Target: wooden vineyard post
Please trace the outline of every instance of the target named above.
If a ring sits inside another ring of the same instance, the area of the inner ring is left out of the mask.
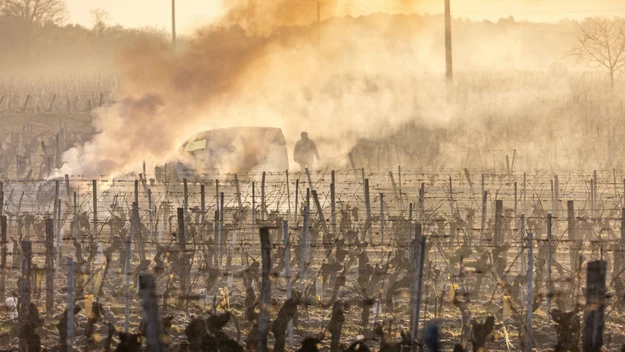
[[[617,200],[618,198],[619,200],[619,196],[617,188],[616,170],[617,169],[613,168],[613,176],[614,190],[614,194]]]
[[[55,168],[57,169],[61,167],[60,162],[61,153],[60,148],[60,138],[59,133],[56,134],[55,145]]]
[[[309,216],[309,210],[308,206],[305,206],[304,211],[304,218],[300,247],[301,247],[300,252],[300,263],[299,267],[300,273],[300,286],[303,291],[305,286],[306,274],[306,269],[308,257],[308,238]]]
[[[413,209],[414,205],[413,203],[409,203],[408,219],[408,223],[407,230],[408,228],[407,239],[406,237],[407,241],[406,244],[410,244],[412,237],[413,216]]]
[[[138,180],[134,180],[134,203],[138,204],[137,205],[138,207],[139,201],[139,182]]]
[[[593,170],[593,208],[596,212],[597,209],[596,209],[598,198],[599,197],[598,194],[597,190],[598,186],[598,177],[597,170]]]
[[[97,182],[96,180],[92,180],[92,184],[93,204],[93,236],[94,240],[97,235],[98,212],[97,203]]]
[[[294,218],[293,221],[294,226],[297,226],[298,222],[298,218],[299,200],[299,179],[296,180],[295,200]]]
[[[53,317],[54,301],[54,255],[55,249],[54,244],[53,219],[45,219],[46,245],[46,261],[45,259],[46,267],[45,273],[46,277],[46,313],[49,318]]]
[[[615,251],[619,254],[614,256],[614,272],[622,271],[625,266],[625,258],[622,253],[625,253],[625,207],[621,209],[621,239],[619,242],[619,246],[617,251]],[[618,262],[618,268],[616,267]]]
[[[1,247],[0,258],[0,302],[4,302],[6,297],[5,296],[6,285],[7,247],[7,219],[5,215],[0,215],[0,243]]]
[[[146,323],[146,351],[163,352],[163,346],[161,338],[161,323],[158,306],[158,302],[156,292],[155,281],[153,275],[144,273],[139,275],[139,293],[143,307],[143,318]]]
[[[364,196],[366,211],[366,221],[365,232],[367,231],[372,218],[371,207],[370,196],[369,183],[369,179],[365,179],[364,184]]]
[[[180,257],[179,270],[181,297],[180,304],[182,304],[182,300],[187,297],[187,281],[186,254],[185,222],[184,221],[184,208],[178,208],[177,211],[178,228],[177,232],[177,236],[179,243],[179,249],[181,253]]]
[[[60,263],[61,253],[62,236],[61,231],[61,200],[59,199],[57,204],[56,206],[57,210],[57,214],[56,237],[57,241],[56,246],[57,261],[55,262],[58,264]]]
[[[188,214],[189,203],[188,192],[188,183],[186,178],[183,178],[183,205],[184,213],[187,214]]]
[[[527,176],[525,172],[523,174],[523,205],[522,210],[523,214],[526,214],[526,205],[527,187]]]
[[[73,218],[74,224],[72,234],[74,236],[76,236],[78,232],[78,227],[77,199],[77,193],[75,192],[73,192]]]
[[[568,234],[569,240],[571,244],[570,254],[570,258],[571,272],[574,273],[578,270],[578,261],[579,249],[578,237],[575,220],[574,201],[570,200],[571,201],[567,201],[567,208],[568,230]]]
[[[552,283],[551,283],[553,246],[552,248],[552,214],[547,214],[547,241],[546,276],[546,322],[549,326],[551,319],[550,313],[551,309]]]
[[[200,216],[201,226],[201,239],[204,240],[205,214],[206,211],[205,206],[205,185],[203,184],[201,185],[200,186],[200,208],[201,212]]]
[[[262,171],[261,188],[261,220],[265,221],[266,206],[265,189],[266,173]]]
[[[259,302],[260,310],[258,321],[259,336],[257,352],[267,352],[267,337],[269,330],[270,317],[269,312],[271,301],[271,283],[270,279],[271,263],[271,247],[268,227],[261,227],[260,230],[261,255],[262,261],[262,276]]]
[[[286,297],[289,300],[292,296],[291,278],[290,267],[290,246],[288,226],[288,221],[284,220],[282,224],[283,230],[284,259],[285,261]],[[288,324],[288,337],[289,347],[293,347],[293,323],[291,319]]]
[[[220,241],[219,245],[220,251],[219,264],[221,267],[222,261],[222,255],[221,255],[226,247],[226,238],[227,233],[224,232],[224,193],[222,192],[220,193],[219,208],[219,237]]]
[[[336,211],[336,186],[335,171],[333,170],[332,169],[331,174],[330,194],[331,208],[331,220],[332,232],[333,236],[337,236]]]
[[[555,193],[554,184],[553,180],[550,180],[551,194],[551,203],[552,213],[555,213]]]
[[[148,207],[149,225],[149,231],[150,241],[154,241],[155,239],[154,234],[153,217],[155,212],[153,208],[152,199],[152,193],[151,188],[147,190],[148,203]]]
[[[71,196],[71,190],[70,185],[69,176],[70,175],[66,174],[64,176],[65,179],[66,195],[69,199]]]
[[[594,218],[594,207],[595,203],[594,198],[594,183],[593,185],[594,180],[592,178],[590,181],[590,219],[593,220]]]
[[[214,246],[215,244],[214,251],[214,264],[217,268],[219,265],[219,261],[221,256],[219,244],[220,243],[219,234],[219,210],[216,210],[214,214]]]
[[[3,182],[0,182],[0,215],[1,217],[4,213],[3,214],[4,204],[4,197]]]
[[[55,222],[58,222],[59,217],[59,211],[58,206],[60,187],[60,182],[59,180],[55,180],[55,194],[53,206],[53,218]],[[57,234],[59,233],[59,229],[57,227]]]
[[[560,208],[559,201],[559,179],[558,175],[554,175],[554,184],[555,202],[555,206],[553,222],[554,228],[557,230],[558,227],[557,222],[560,215],[559,208]]]
[[[603,332],[605,324],[604,320],[605,316],[606,277],[606,271],[607,265],[605,261],[591,261],[587,265],[586,306],[585,305],[582,335],[583,345],[583,351],[588,352],[598,352],[602,350],[603,342]]]
[[[527,270],[527,296],[526,317],[525,328],[526,326],[525,337],[525,348],[526,352],[532,352],[532,335],[533,301],[533,235],[530,231],[527,234],[528,261]]]
[[[485,176],[482,172],[481,177],[481,193],[479,194],[483,195],[485,190]]]
[[[503,208],[503,201],[501,200],[496,200],[495,205],[496,203],[495,212],[495,236],[494,241],[495,245],[500,245],[503,243],[502,232]]]
[[[398,191],[399,195],[400,211],[403,216],[404,206],[402,192],[402,181],[401,166],[398,166]]]
[[[514,224],[513,228],[516,229],[518,225],[518,193],[517,182],[514,182]]]
[[[31,284],[32,252],[32,246],[30,241],[21,241],[23,255],[22,262],[22,272],[20,292],[19,313],[18,319],[20,352],[29,350],[28,342],[23,335],[22,331],[22,326],[25,324],[29,314],[29,309],[31,301]]]
[[[454,222],[454,208],[453,187],[452,178],[450,175],[448,179],[449,181],[449,194],[450,214],[450,221]]]
[[[124,269],[124,285],[125,293],[124,291],[125,297],[125,333],[128,334],[129,330],[130,301],[130,263],[131,263],[130,259],[131,255],[131,236],[126,236],[126,249]]]
[[[323,231],[323,236],[324,242],[329,242],[329,240],[328,233],[329,235],[327,224],[325,220],[317,192],[316,190],[312,190],[311,192],[313,197],[313,201],[315,202],[315,206],[316,206],[319,219],[319,223],[321,224]]]
[[[252,214],[252,225],[251,223],[252,230],[252,234],[255,234],[256,222],[256,211],[255,192],[255,182],[252,182],[252,200],[251,198],[252,206],[252,210],[251,208]]]
[[[412,305],[411,344],[413,352],[416,352],[416,342],[418,334],[420,314],[422,287],[423,269],[425,253],[425,236],[421,236],[421,225],[417,223],[416,230],[415,239],[413,242],[413,251],[416,255],[416,260],[413,261],[413,270],[417,277],[413,277]]]
[[[482,196],[482,206],[481,229],[479,238],[478,242],[482,242],[481,241],[486,235],[486,227],[487,207],[487,199],[488,193],[487,191],[483,191]]]
[[[520,274],[523,275],[526,273],[525,250],[524,252],[525,244],[525,214],[521,214],[521,215],[519,235],[520,253],[521,251],[520,258],[521,267],[520,270]]]
[[[424,211],[425,191],[425,184],[421,182],[419,193],[419,204],[418,222],[423,226],[424,226],[423,222],[424,218]]]
[[[381,240],[381,244],[383,247],[385,242],[384,239],[384,193],[381,192],[379,195],[380,197],[380,232]]]
[[[291,199],[290,190],[289,177],[289,173],[288,168],[285,172],[285,178],[287,197],[287,214],[286,218],[289,219],[291,215]],[[236,174],[235,176],[235,183],[237,187],[237,197],[239,200],[239,210],[241,206],[240,199],[240,198],[238,190],[238,179],[236,179]]]
[[[235,187],[237,202],[238,208],[240,211],[243,207],[243,205],[241,197],[240,185],[239,181],[238,176],[236,173],[234,176]],[[287,192],[288,190],[288,169],[287,171]]]
[[[73,259],[70,257],[67,258],[68,274],[68,293],[67,298],[68,302],[67,307],[67,338],[66,336],[67,351],[73,351],[73,342],[74,310],[74,296],[73,292],[74,288],[73,277]]]

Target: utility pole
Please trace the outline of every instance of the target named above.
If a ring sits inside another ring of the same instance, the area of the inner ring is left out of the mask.
[[[320,2],[317,2],[317,46],[320,47]]]
[[[445,0],[445,44],[446,66],[446,74],[447,96],[449,102],[451,98],[453,93],[453,75],[452,54],[451,31],[451,19],[450,0]]]
[[[176,21],[175,4],[175,0],[172,0],[172,48],[175,48],[176,42]]]

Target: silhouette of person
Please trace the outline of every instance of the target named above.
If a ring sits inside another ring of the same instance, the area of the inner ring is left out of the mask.
[[[312,171],[314,158],[316,158],[319,162],[320,158],[315,142],[311,139],[310,139],[307,132],[301,132],[301,138],[296,144],[294,150],[294,161],[299,163],[301,172],[307,168]]]

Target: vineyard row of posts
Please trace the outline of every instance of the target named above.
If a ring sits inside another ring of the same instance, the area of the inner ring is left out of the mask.
[[[97,297],[101,287],[102,267],[109,256],[119,252],[118,266],[123,271],[126,314],[125,330],[129,330],[129,310],[138,303],[129,294],[140,273],[164,260],[162,255],[172,256],[172,272],[179,283],[176,293],[157,279],[156,290],[163,299],[162,310],[166,313],[171,295],[181,297],[180,304],[189,305],[187,298],[214,296],[219,288],[233,290],[234,279],[260,255],[259,229],[270,227],[271,257],[281,256],[282,269],[276,274],[290,296],[291,285],[320,299],[338,299],[337,277],[361,279],[365,270],[373,270],[369,277],[372,290],[361,293],[361,301],[373,301],[375,316],[399,314],[392,300],[403,274],[420,284],[411,288],[415,300],[425,294],[426,308],[418,301],[402,314],[424,318],[439,317],[448,291],[450,304],[456,302],[460,294],[470,297],[470,303],[482,302],[490,314],[500,311],[487,290],[499,291],[503,311],[498,313],[503,320],[525,307],[519,302],[528,301],[523,326],[532,326],[532,313],[538,308],[550,313],[553,302],[563,311],[576,309],[582,296],[582,262],[604,260],[603,275],[613,274],[609,288],[619,293],[623,268],[621,254],[625,241],[621,184],[616,182],[616,174],[593,172],[587,180],[585,175],[568,175],[564,183],[555,175],[550,180],[540,176],[483,174],[477,185],[466,169],[454,178],[440,175],[421,175],[400,168],[387,174],[366,174],[364,169],[347,172],[265,173],[254,175],[214,175],[213,182],[158,184],[141,176],[138,180],[60,180],[49,182],[47,189],[33,187],[34,182],[6,181],[0,191],[2,205],[2,261],[4,269],[0,278],[0,299],[18,283],[5,276],[12,270],[26,270],[20,258],[28,257],[24,244],[32,245],[35,264],[44,257],[46,284],[46,311],[53,314],[53,278],[62,271],[62,256],[71,256],[75,282],[69,291],[79,298],[90,292]],[[297,264],[297,275],[287,273],[291,264]],[[215,194],[207,197],[206,186],[214,186]],[[617,295],[613,307],[621,307],[623,299]],[[401,257],[409,264],[402,275]],[[296,248],[290,261],[289,247]],[[524,344],[532,343],[530,332]],[[197,279],[207,275],[204,285]],[[552,278],[552,266],[559,274]],[[34,277],[41,285],[42,275]],[[562,203],[566,199],[566,217]],[[621,236],[615,233],[621,224]],[[440,278],[447,276],[452,284]],[[543,313],[548,323],[550,314]]]

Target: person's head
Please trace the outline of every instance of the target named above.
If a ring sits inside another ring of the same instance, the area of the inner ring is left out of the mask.
[[[301,132],[301,138],[304,139],[308,139],[308,133],[306,132]]]

